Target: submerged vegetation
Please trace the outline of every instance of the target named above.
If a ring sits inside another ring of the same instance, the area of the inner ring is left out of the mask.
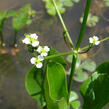
[[[24,27],[26,25],[27,25],[31,24],[32,20],[32,18],[35,14],[35,11],[31,9],[31,8],[30,4],[27,4],[21,8],[17,11],[10,10],[6,11],[4,11],[0,10],[0,32],[1,42],[1,46],[5,46],[5,44],[3,36],[3,28],[6,20],[10,17],[12,17],[12,26],[15,32],[13,46],[16,47],[17,47],[17,44],[16,39],[18,31]]]
[[[79,2],[81,0],[56,0],[56,4],[61,14],[65,13],[66,9],[65,7],[72,7],[74,4]],[[52,1],[53,0],[43,0],[45,3],[45,7],[47,11],[48,14],[52,16],[56,16],[56,12],[57,13]]]

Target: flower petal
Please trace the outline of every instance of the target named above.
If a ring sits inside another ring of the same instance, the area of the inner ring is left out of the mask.
[[[38,68],[42,68],[43,64],[41,63],[37,63],[39,64],[36,64],[37,69]]]
[[[26,44],[30,44],[30,39],[29,38],[25,38],[21,41]]]
[[[89,39],[89,43],[93,43],[93,38],[91,36]]]
[[[39,37],[35,34],[37,33],[32,33],[34,34],[30,34],[30,37],[36,39]]]
[[[34,57],[33,56],[30,60],[31,64],[35,64],[36,58]]]
[[[44,52],[40,54],[42,55],[40,56],[47,56],[49,54],[45,52]]]
[[[34,47],[37,47],[39,45],[39,41],[36,41],[32,43],[33,48]]]
[[[44,59],[44,57],[40,55],[39,54],[38,59],[41,61],[45,60]]]
[[[93,39],[97,41],[100,39],[96,36],[93,36]]]
[[[36,51],[39,53],[41,52],[42,48],[40,45]]]
[[[95,44],[95,45],[99,45],[100,43],[100,41],[96,41]]]
[[[44,46],[44,50],[47,52],[51,50],[50,49],[48,46]]]

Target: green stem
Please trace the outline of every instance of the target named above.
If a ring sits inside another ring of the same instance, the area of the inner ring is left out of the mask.
[[[91,3],[92,0],[87,0],[85,11],[83,20],[80,32],[78,40],[76,45],[75,49],[77,52],[79,48],[84,35],[86,24],[88,16]],[[72,64],[70,76],[68,87],[69,97],[68,96],[68,101],[69,103],[69,99],[72,87],[73,79],[75,71],[77,59],[77,53],[75,54],[73,54]]]
[[[68,103],[69,101],[70,94],[72,87],[72,83],[75,71],[76,64],[77,60],[77,56],[75,55],[73,55],[72,63],[71,67],[72,66],[70,75],[68,87],[69,96],[68,97]]]
[[[52,0],[56,10],[60,20],[64,30],[66,33],[66,37],[67,37],[71,47],[73,47],[73,43],[71,39],[70,35],[65,24],[61,15],[55,2],[55,0]]]
[[[101,43],[107,40],[109,40],[109,37],[107,37],[101,40],[100,41]]]
[[[88,16],[90,8],[91,2],[93,0],[87,0],[86,6],[84,14],[84,16],[81,28],[79,36],[75,49],[78,50],[82,41],[84,34],[86,26]]]
[[[71,55],[74,53],[73,51],[71,52],[60,53],[58,54],[45,57],[45,61],[46,60],[50,59],[55,58],[60,56]]]
[[[0,31],[0,34],[1,44],[2,48],[4,44],[4,40],[2,31]]]
[[[5,20],[4,18],[1,22],[0,27],[0,33],[1,41],[1,45],[2,47],[5,46],[4,43],[3,33],[3,29],[5,21]]]
[[[13,46],[16,47],[17,47],[17,35],[18,31],[15,30],[14,35],[14,41]]]

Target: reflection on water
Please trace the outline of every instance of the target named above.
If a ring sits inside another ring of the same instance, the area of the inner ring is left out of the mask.
[[[5,25],[4,34],[4,36],[6,44],[6,49],[7,53],[5,54],[0,54],[0,109],[34,109],[38,108],[34,100],[29,96],[25,90],[24,84],[24,80],[26,72],[28,71],[31,66],[29,62],[29,60],[31,56],[27,51],[26,47],[21,43],[22,38],[23,40],[23,35],[26,31],[27,34],[28,32],[33,33],[35,32],[40,36],[39,39],[42,45],[51,45],[55,48],[61,52],[68,51],[67,47],[65,46],[62,34],[63,29],[57,17],[51,17],[45,13],[44,5],[41,0],[31,0],[31,4],[33,9],[34,9],[40,13],[40,15],[36,15],[36,17],[33,22],[30,26],[26,27],[20,31],[19,30],[18,37],[18,47],[20,51],[18,51],[18,53],[13,54],[12,49],[12,48],[8,46],[12,43],[13,39],[13,31],[11,27],[10,18],[7,22],[7,25]],[[81,17],[83,10],[84,4],[84,0],[81,0],[79,4],[76,4],[73,8],[69,8],[66,14],[62,15],[66,23],[73,40],[75,44],[80,28],[79,18]],[[93,35],[97,35],[101,37],[106,37],[109,33],[106,29],[109,24],[109,22],[105,21],[104,20],[102,17],[100,21],[95,28],[86,28],[86,34],[85,32],[84,42],[81,46],[88,44],[88,38]],[[97,64],[101,63],[101,62],[109,60],[109,56],[108,58],[109,52],[109,45],[108,47],[109,42],[104,43],[106,44],[100,44],[102,45],[91,50],[89,56],[97,62]],[[0,0],[0,9],[8,9],[12,8],[13,9],[17,9],[27,3],[30,3],[30,0],[7,0]],[[80,90],[76,87],[80,87],[79,86],[76,82],[73,87],[78,91]],[[108,17],[109,19],[109,17],[106,12],[105,14],[107,18]],[[109,9],[105,10],[108,12]]]

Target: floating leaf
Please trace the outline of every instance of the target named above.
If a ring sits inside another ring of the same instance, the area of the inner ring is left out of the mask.
[[[71,91],[70,95],[69,102],[71,102],[78,99],[78,96],[76,92],[72,91]]]
[[[30,19],[31,20],[29,15],[31,7],[30,8],[30,4],[25,5],[23,8],[22,8],[16,12],[15,16],[13,17],[12,24],[13,28],[17,31],[23,28],[26,24],[30,24],[31,23]]]
[[[69,7],[73,6],[73,2],[70,0],[66,0],[64,3],[63,1],[64,5],[65,6]]]
[[[80,101],[76,100],[78,101],[74,101],[70,103],[73,109],[79,109],[80,105]]]
[[[88,74],[86,72],[82,72],[84,71],[80,68],[76,70],[76,72],[74,76],[74,80],[80,82],[82,82],[88,79]]]
[[[81,69],[82,68],[90,72],[93,72],[96,68],[96,63],[90,59],[86,59],[81,65]]]
[[[102,109],[104,105],[107,105],[105,104],[109,103],[109,62],[106,62],[98,66],[95,73],[91,75],[87,81],[85,81],[81,88],[81,90],[80,90],[84,100],[83,109]]]

